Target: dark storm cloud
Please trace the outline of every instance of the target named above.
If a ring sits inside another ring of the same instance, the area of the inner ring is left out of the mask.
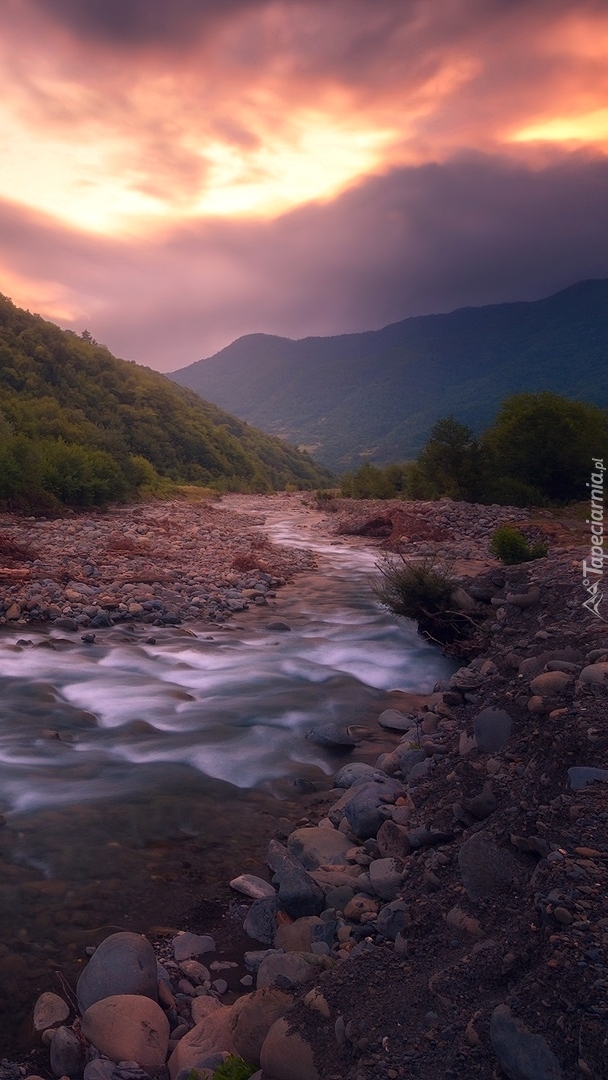
[[[75,34],[92,39],[99,38],[115,44],[148,44],[157,42],[164,44],[186,42],[193,33],[198,33],[207,25],[220,19],[227,19],[237,11],[258,6],[255,0],[33,0],[34,4],[47,16],[62,22]]]
[[[74,307],[74,317],[58,320],[79,331],[86,326],[120,356],[169,371],[212,353],[243,333],[262,331],[295,337],[375,328],[411,315],[450,310],[459,306],[538,298],[584,278],[608,276],[608,162],[577,155],[534,172],[515,162],[476,155],[443,166],[429,165],[370,180],[331,204],[308,206],[272,222],[251,224],[219,222],[176,231],[170,237],[133,246],[122,240],[95,240],[41,223],[41,219],[8,208],[0,218],[6,249],[20,274],[58,282],[62,291],[56,303]]]

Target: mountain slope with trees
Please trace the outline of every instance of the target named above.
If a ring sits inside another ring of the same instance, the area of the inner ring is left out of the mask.
[[[269,491],[291,485],[310,489],[327,483],[330,475],[308,457],[279,439],[263,434],[156,372],[116,358],[85,331],[82,338],[13,305],[11,301],[0,296],[0,499],[18,506],[47,499],[73,505],[95,505],[131,495],[143,485],[152,486],[161,478],[213,486],[220,490]]]
[[[601,406],[608,406],[608,280],[590,280],[576,284],[543,300],[458,309],[448,314],[410,318],[377,331],[331,337],[311,337],[296,341],[264,334],[243,336],[214,356],[173,372],[170,377],[259,427],[309,449],[318,460],[338,471],[354,468],[367,460],[380,464],[414,457],[421,449],[438,417],[452,415],[478,432],[489,423],[504,398],[513,393],[548,391]]]

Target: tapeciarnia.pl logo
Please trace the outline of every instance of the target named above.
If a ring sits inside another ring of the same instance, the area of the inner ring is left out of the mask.
[[[603,596],[602,588],[603,584],[604,561],[608,556],[604,551],[604,484],[603,479],[605,468],[602,458],[592,458],[593,469],[591,476],[591,482],[586,485],[590,490],[590,518],[585,521],[590,525],[591,533],[591,548],[590,561],[583,560],[583,584],[588,595],[587,599],[583,603],[583,607],[592,612],[598,617],[606,621],[599,609]]]

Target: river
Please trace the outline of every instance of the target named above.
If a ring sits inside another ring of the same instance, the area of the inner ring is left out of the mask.
[[[383,746],[375,720],[391,689],[428,693],[435,682],[453,670],[453,664],[416,634],[414,626],[395,619],[380,607],[370,586],[378,554],[358,540],[335,541],[311,528],[311,516],[272,512],[263,529],[275,543],[314,549],[319,570],[300,576],[264,608],[254,608],[222,628],[193,624],[159,629],[141,625],[98,632],[92,645],[50,626],[3,631],[0,640],[0,808],[7,821],[0,830],[0,1012],[0,1056],[17,1047],[21,1022],[38,991],[53,988],[53,972],[77,961],[106,926],[144,931],[176,919],[194,900],[219,894],[234,874],[258,869],[278,817],[299,818],[312,788],[326,788],[343,758],[308,738],[310,730],[331,722],[370,730],[352,756],[371,761]],[[270,631],[266,624],[280,618],[292,628],[287,632]]]

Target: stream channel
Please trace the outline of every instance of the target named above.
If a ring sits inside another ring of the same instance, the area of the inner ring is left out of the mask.
[[[17,1047],[24,1018],[41,990],[60,989],[53,972],[75,963],[112,928],[144,931],[174,922],[195,900],[227,894],[227,882],[239,872],[260,872],[277,817],[300,818],[313,788],[326,789],[343,760],[373,760],[386,746],[375,719],[387,704],[387,690],[429,693],[436,681],[455,670],[452,662],[418,636],[414,626],[383,611],[370,587],[379,554],[357,539],[337,541],[311,531],[310,519],[269,514],[263,530],[275,543],[313,549],[319,569],[299,576],[263,608],[253,608],[220,628],[199,624],[158,629],[136,624],[98,632],[92,645],[48,625],[3,631],[0,640],[0,808],[6,820],[0,832],[0,1058]],[[331,723],[368,727],[370,735],[345,757],[306,738],[310,730]],[[290,625],[290,632],[270,631],[266,624],[279,619]]]

